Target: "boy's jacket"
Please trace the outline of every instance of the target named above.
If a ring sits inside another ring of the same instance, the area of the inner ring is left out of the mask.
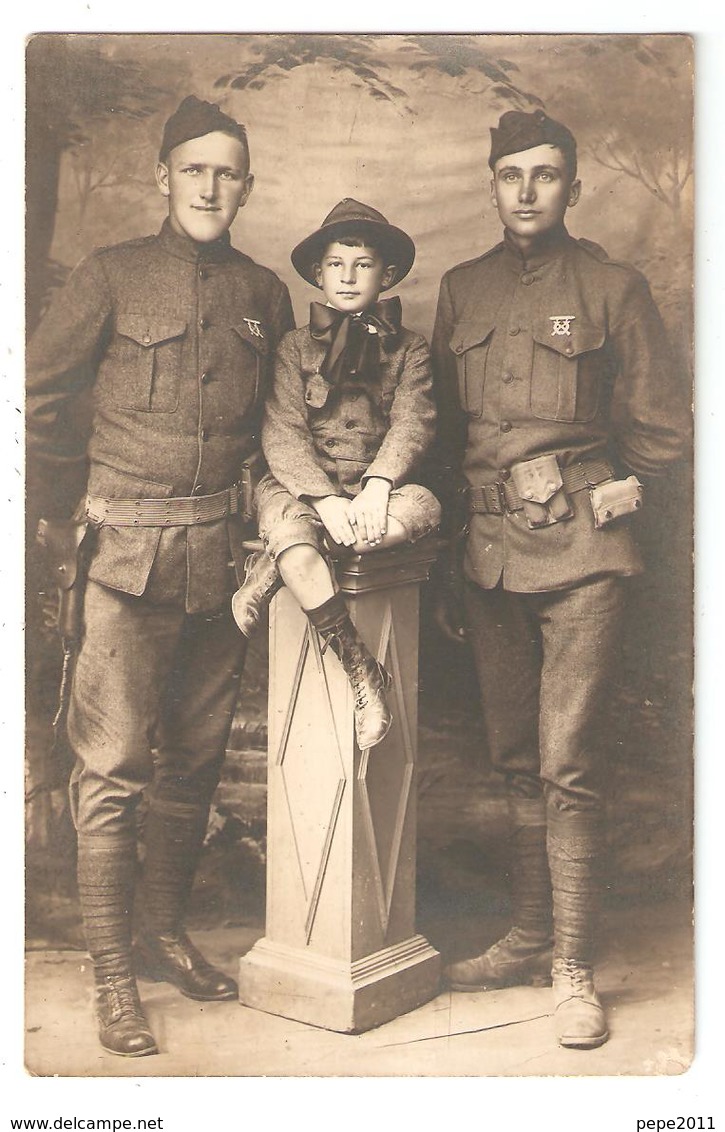
[[[402,326],[395,340],[379,351],[378,379],[370,381],[365,375],[349,374],[332,385],[321,373],[327,345],[312,338],[309,325],[286,334],[277,351],[273,390],[266,403],[262,437],[265,456],[272,473],[296,498],[358,493],[367,477],[386,477],[395,487],[411,481],[434,440],[435,416],[428,345],[422,337]]]

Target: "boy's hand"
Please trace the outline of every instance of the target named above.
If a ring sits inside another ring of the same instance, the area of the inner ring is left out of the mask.
[[[353,546],[357,537],[349,518],[350,500],[341,496],[332,495],[313,499],[311,503],[322,521],[328,533],[336,543],[346,546]]]
[[[388,480],[376,476],[368,479],[360,494],[350,503],[349,516],[351,524],[355,527],[358,537],[372,546],[378,545],[387,530],[388,504],[392,486]]]

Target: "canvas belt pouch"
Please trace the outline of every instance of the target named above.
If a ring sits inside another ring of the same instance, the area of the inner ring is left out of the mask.
[[[528,526],[533,529],[548,526],[573,516],[573,509],[564,487],[561,471],[556,454],[545,454],[538,457],[512,465],[511,470],[511,478],[520,497]]]
[[[596,529],[603,527],[617,518],[638,511],[642,507],[643,486],[635,475],[631,475],[624,480],[615,480],[600,484],[590,489],[590,495],[594,519],[594,524]]]

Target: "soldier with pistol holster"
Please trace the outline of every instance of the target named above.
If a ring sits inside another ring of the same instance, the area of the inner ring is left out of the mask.
[[[190,95],[166,122],[156,172],[157,186],[168,202],[168,216],[158,234],[98,250],[81,262],[55,300],[30,345],[28,356],[28,431],[30,459],[50,477],[63,456],[62,413],[80,387],[92,385],[93,411],[87,491],[81,519],[94,530],[83,597],[83,627],[68,704],[67,735],[75,755],[70,797],[78,835],[78,884],[85,934],[95,973],[99,1035],[105,1050],[129,1057],[158,1052],[139,1000],[135,977],[139,971],[170,982],[196,1001],[236,998],[235,980],[208,964],[184,931],[184,916],[232,721],[246,647],[231,617],[230,598],[242,581],[256,467],[260,460],[259,426],[276,343],[294,325],[289,294],[276,275],[231,246],[228,229],[253,188],[245,129],[216,106]],[[143,792],[148,796],[142,893],[143,916],[132,951],[131,919],[137,863],[135,810]],[[67,543],[57,549],[67,580],[73,568]],[[55,546],[55,530],[46,525],[40,534]],[[67,632],[68,651],[74,648],[72,625]]]

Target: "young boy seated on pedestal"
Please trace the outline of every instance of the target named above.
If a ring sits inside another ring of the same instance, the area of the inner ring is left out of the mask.
[[[237,624],[246,637],[252,633],[266,604],[283,583],[288,587],[324,641],[339,657],[355,693],[355,726],[359,748],[367,750],[385,738],[392,721],[385,694],[391,678],[359,638],[335,583],[328,552],[361,554],[413,541],[435,530],[440,520],[440,505],[428,489],[410,482],[433,440],[435,424],[428,345],[422,337],[402,326],[400,299],[379,300],[379,295],[406,276],[412,267],[416,249],[410,237],[369,206],[347,198],[336,205],[317,230],[294,249],[291,262],[302,277],[322,290],[326,304],[311,302],[309,325],[286,333],[278,348],[272,393],[266,402],[262,441],[269,469],[256,490],[259,530],[266,549],[249,557],[245,584],[236,592],[232,607]]]

